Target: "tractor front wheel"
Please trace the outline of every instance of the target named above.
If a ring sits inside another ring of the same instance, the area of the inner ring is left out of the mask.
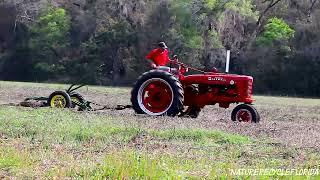
[[[156,70],[152,70],[140,76],[133,89],[131,93],[131,100],[133,108],[137,114],[146,114],[154,116],[163,116],[161,115],[176,116],[183,108],[183,102],[184,98],[183,89],[181,83],[171,74],[167,72]]]
[[[71,98],[66,92],[60,91],[56,91],[54,92],[49,96],[47,104],[51,107],[54,108],[70,108],[71,106]]]
[[[234,121],[241,122],[243,122],[258,123],[260,120],[260,116],[256,109],[251,105],[247,104],[242,104],[238,106],[232,111],[231,119]]]

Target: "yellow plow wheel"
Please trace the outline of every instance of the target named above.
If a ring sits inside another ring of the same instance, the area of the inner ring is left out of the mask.
[[[57,95],[55,96],[51,99],[50,104],[51,107],[60,108],[65,108],[66,104],[66,99],[61,95]]]
[[[49,103],[50,107],[55,108],[70,108],[71,104],[71,99],[69,95],[65,92],[61,91],[57,91],[53,93],[49,96],[48,101],[48,105]]]

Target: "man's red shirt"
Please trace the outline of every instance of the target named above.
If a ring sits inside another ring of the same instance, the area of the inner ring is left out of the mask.
[[[166,48],[164,51],[160,48],[158,48],[153,50],[145,57],[150,60],[151,60],[158,66],[164,66],[170,61],[169,54],[168,50]]]

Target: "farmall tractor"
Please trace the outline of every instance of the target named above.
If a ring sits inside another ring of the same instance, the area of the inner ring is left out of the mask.
[[[257,123],[260,119],[259,113],[257,111],[252,105],[253,101],[252,93],[253,89],[253,79],[251,76],[239,75],[235,75],[223,73],[211,72],[206,72],[186,66],[186,65],[177,61],[174,63],[179,67],[174,69],[161,67],[142,74],[137,81],[134,86],[131,93],[131,100],[133,108],[137,114],[147,114],[153,116],[188,116],[193,118],[197,118],[201,110],[207,105],[218,105],[223,108],[229,108],[230,104],[236,103],[239,104],[232,112],[231,117],[232,121],[245,122],[252,122]],[[202,72],[198,74],[185,75],[190,69]]]

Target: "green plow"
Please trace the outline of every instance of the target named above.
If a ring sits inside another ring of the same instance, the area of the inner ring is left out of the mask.
[[[49,97],[31,97],[27,98],[22,102],[18,105],[25,107],[42,107],[63,108],[73,108],[78,107],[78,111],[87,111],[108,110],[122,110],[127,109],[133,107],[130,105],[118,105],[115,107],[110,107],[102,105],[89,101],[85,100],[85,98],[79,93],[75,91],[85,86],[84,84],[78,85],[72,84],[67,90],[63,91],[56,91],[52,93],[51,93]],[[91,106],[94,105],[102,108],[95,109]]]

